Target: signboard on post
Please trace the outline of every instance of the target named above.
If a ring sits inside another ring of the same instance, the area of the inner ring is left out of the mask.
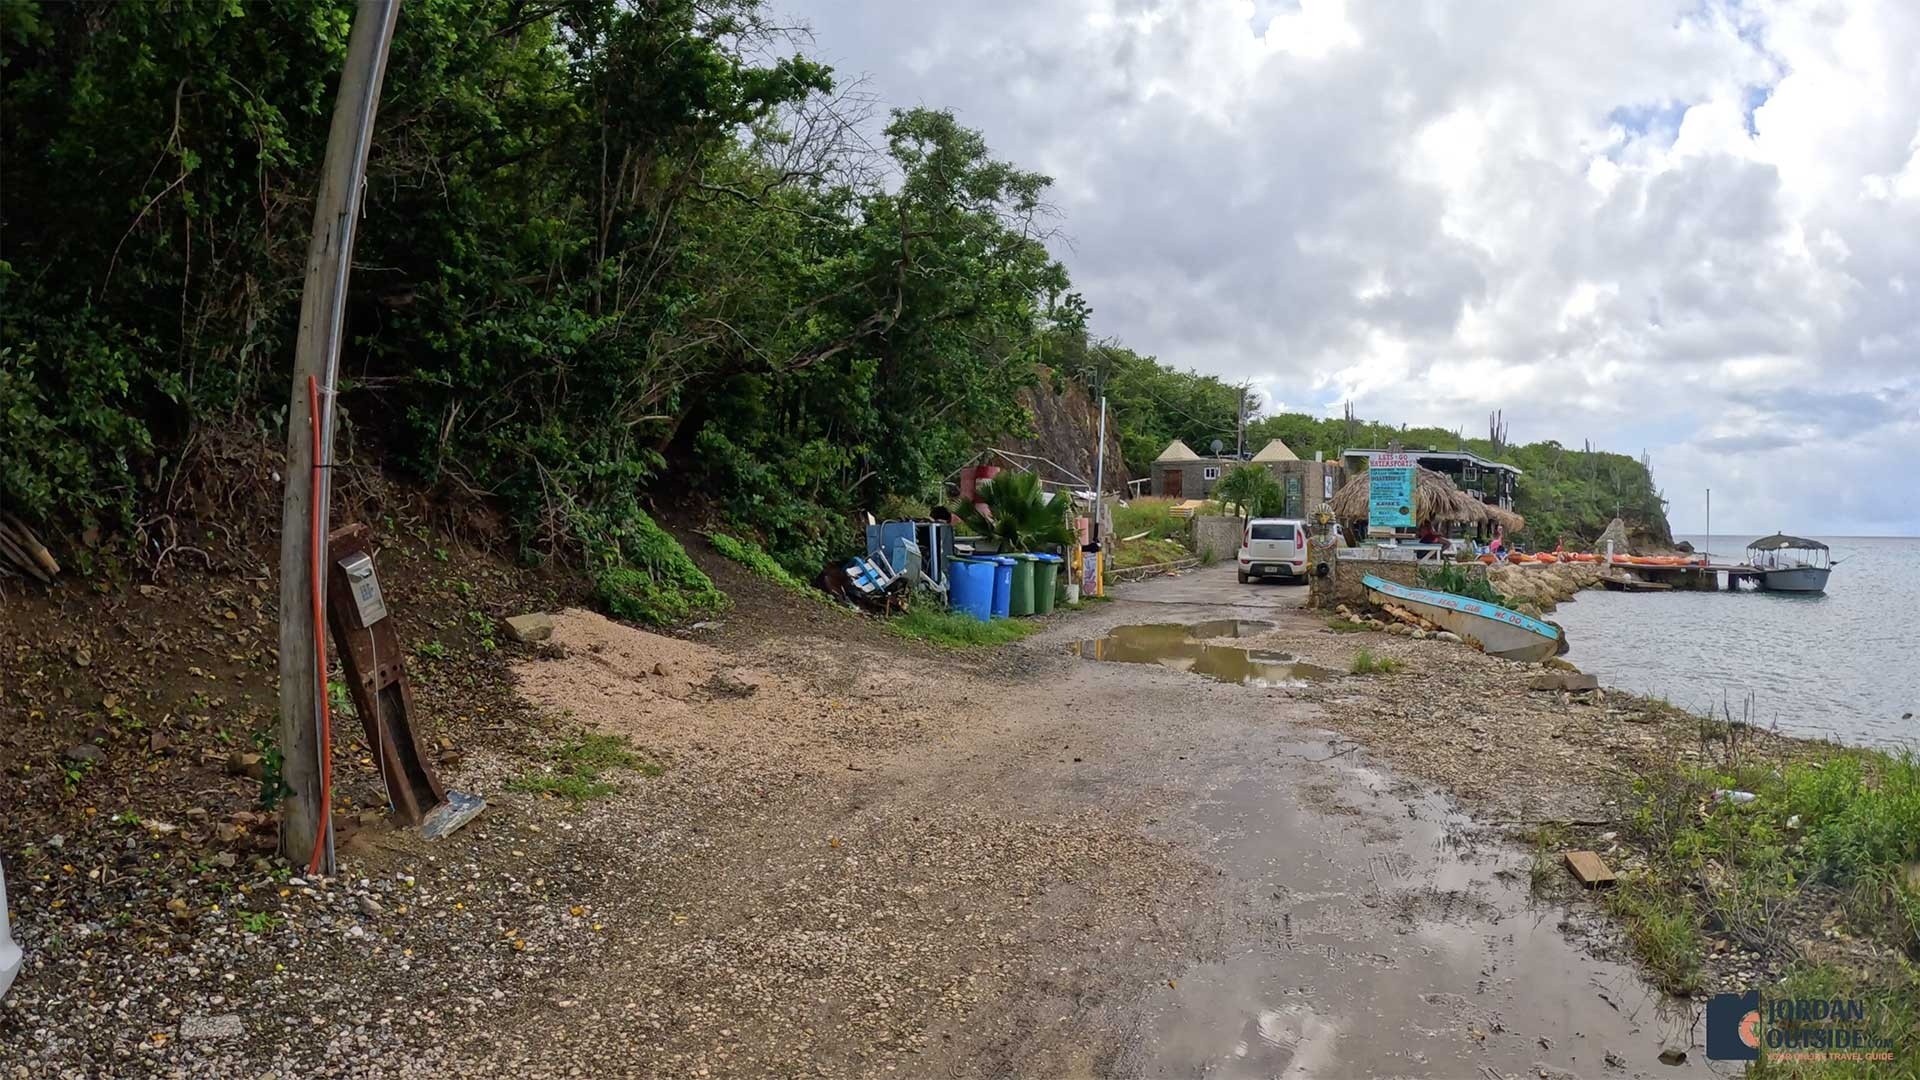
[[[1415,461],[1411,454],[1389,452],[1369,454],[1369,514],[1368,523],[1370,530],[1407,530],[1415,527],[1414,509]]]

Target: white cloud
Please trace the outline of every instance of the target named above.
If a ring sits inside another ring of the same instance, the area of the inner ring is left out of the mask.
[[[1517,437],[1649,452],[1682,530],[1702,524],[1696,492],[1714,486],[1717,529],[1920,533],[1920,482],[1907,462],[1920,434],[1920,313],[1909,297],[1920,263],[1920,5],[1897,0],[1620,0],[1614,3],[1410,4],[1325,0],[999,0],[906,6],[886,0],[787,0],[817,31],[817,52],[892,103],[952,106],[1006,157],[1052,173],[1072,248],[1061,252],[1095,308],[1096,329],[1176,364],[1255,380],[1274,402],[1334,413],[1348,395],[1364,416],[1479,430],[1488,408],[1504,407]]]

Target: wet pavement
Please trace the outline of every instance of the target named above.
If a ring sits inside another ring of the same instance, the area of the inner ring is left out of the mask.
[[[1532,856],[1430,789],[1398,777],[1323,725],[1324,685],[1242,676],[1234,665],[1295,664],[1260,654],[1266,624],[1327,663],[1349,651],[1301,612],[1302,587],[1238,583],[1227,565],[1129,586],[1012,648],[957,655],[820,649],[812,641],[763,657],[755,695],[701,699],[673,768],[634,797],[530,832],[562,840],[570,876],[605,861],[604,886],[569,909],[593,919],[594,948],[554,959],[498,948],[488,954],[525,980],[494,1011],[457,1019],[406,1049],[428,1064],[414,1075],[528,1076],[1297,1077],[1623,1078],[1707,1075],[1695,1008],[1663,1002],[1632,970],[1583,949],[1600,920],[1531,899]],[[811,722],[749,773],[739,749]],[[1105,640],[1141,659],[1097,663],[1084,643]],[[824,660],[819,686],[808,691],[793,673]],[[1331,673],[1349,697],[1370,693],[1366,681]],[[500,926],[539,925],[537,904]],[[1688,1050],[1679,1067],[1658,1062],[1668,1047]],[[608,701],[629,692],[608,669]]]
[[[1181,925],[1161,932],[1186,943],[1185,963],[1160,966],[1149,979],[1132,961],[1151,951],[1119,934],[1101,954],[1056,957],[1103,1006],[1074,1017],[1081,1054],[1062,1053],[1056,1037],[1029,1038],[1007,1049],[1011,1075],[1040,1075],[1092,1061],[1101,1075],[1244,1077],[1396,1076],[1489,1077],[1705,1076],[1698,1006],[1664,999],[1628,967],[1591,956],[1578,941],[1590,918],[1531,899],[1531,856],[1436,795],[1375,768],[1354,746],[1313,729],[1311,711],[1277,689],[1202,669],[1201,641],[1258,633],[1259,624],[1208,621],[1264,606],[1264,620],[1298,619],[1303,590],[1236,583],[1228,566],[1116,590],[1106,641],[1133,642],[1116,647],[1194,655],[1192,672],[1151,656],[1136,664],[1080,664],[1053,692],[1074,717],[1049,729],[1050,738],[1078,748],[1072,727],[1103,716],[1100,763],[1070,787],[1073,800],[1116,806],[1152,786],[1155,808],[1142,827],[1205,867],[1188,891]],[[1027,792],[1046,790],[1052,770],[999,759],[1000,783]],[[1169,693],[1186,709],[1160,723],[1115,724],[1113,718],[1162,715]],[[1168,606],[1193,608],[1189,622],[1137,624],[1141,613],[1164,620]],[[1671,1067],[1658,1060],[1666,1047],[1688,1048],[1688,1061]]]
[[[1244,620],[1210,620],[1191,624],[1169,623],[1141,624],[1115,627],[1104,636],[1074,643],[1073,654],[1096,661],[1149,664],[1205,676],[1220,681],[1261,688],[1299,686],[1333,677],[1334,672],[1282,652],[1218,644],[1210,639],[1247,637],[1273,628],[1273,623]]]

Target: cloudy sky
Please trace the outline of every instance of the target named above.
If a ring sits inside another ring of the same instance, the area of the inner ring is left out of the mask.
[[[946,106],[986,134],[997,154],[1051,175],[1067,241],[1059,249],[1095,310],[1095,330],[1175,365],[1254,381],[1273,408],[1336,414],[1346,399],[1365,417],[1484,431],[1489,409],[1504,409],[1514,437],[1650,454],[1678,531],[1700,530],[1704,488],[1714,489],[1714,532],[1920,535],[1920,30],[1920,3],[1379,0],[773,0],[814,29],[813,52],[888,104]]]

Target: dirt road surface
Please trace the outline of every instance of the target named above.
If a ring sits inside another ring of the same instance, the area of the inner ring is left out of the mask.
[[[490,793],[488,815],[444,845],[392,834],[344,853],[358,899],[292,887],[282,903],[319,905],[297,940],[266,939],[283,964],[257,978],[231,979],[234,961],[187,955],[166,962],[158,996],[130,990],[115,1025],[63,1026],[58,1017],[116,1010],[36,988],[18,1020],[24,1075],[62,1075],[61,1060],[116,1063],[67,1075],[1218,1077],[1622,1077],[1702,1074],[1696,1015],[1664,1005],[1631,970],[1584,952],[1585,920],[1530,899],[1530,855],[1322,725],[1311,680],[1343,680],[1349,645],[1299,611],[1302,587],[1237,583],[1229,565],[1133,585],[1017,646],[979,654],[757,633],[699,643],[648,635],[581,612],[561,615],[554,647],[520,665],[521,691],[548,713],[632,738],[668,765],[660,776],[625,776],[616,795],[579,806],[509,792],[483,757],[455,780]],[[1319,675],[1249,686],[1149,663],[1096,662],[1075,646],[1123,625],[1268,622]],[[1691,1049],[1684,1065],[1660,1064],[1663,1048]],[[224,1023],[237,1038],[196,1037]]]
[[[733,827],[712,832],[696,875],[718,901],[695,910],[668,965],[687,981],[664,988],[615,946],[560,1008],[528,1009],[463,1066],[482,1067],[503,1059],[733,1074],[1017,1076],[1592,1076],[1689,1072],[1657,1063],[1662,1048],[1694,1044],[1693,1016],[1668,1011],[1630,970],[1588,957],[1560,928],[1563,912],[1529,903],[1530,857],[1481,829],[1441,798],[1374,768],[1361,750],[1316,728],[1314,710],[1282,689],[1233,685],[1158,666],[1078,660],[1070,646],[1121,625],[1242,618],[1303,624],[1298,587],[1236,584],[1228,566],[1117,590],[1119,599],[1021,646],[1012,663],[865,660],[870,687],[896,680],[929,735],[851,760],[828,786],[804,785]]]

